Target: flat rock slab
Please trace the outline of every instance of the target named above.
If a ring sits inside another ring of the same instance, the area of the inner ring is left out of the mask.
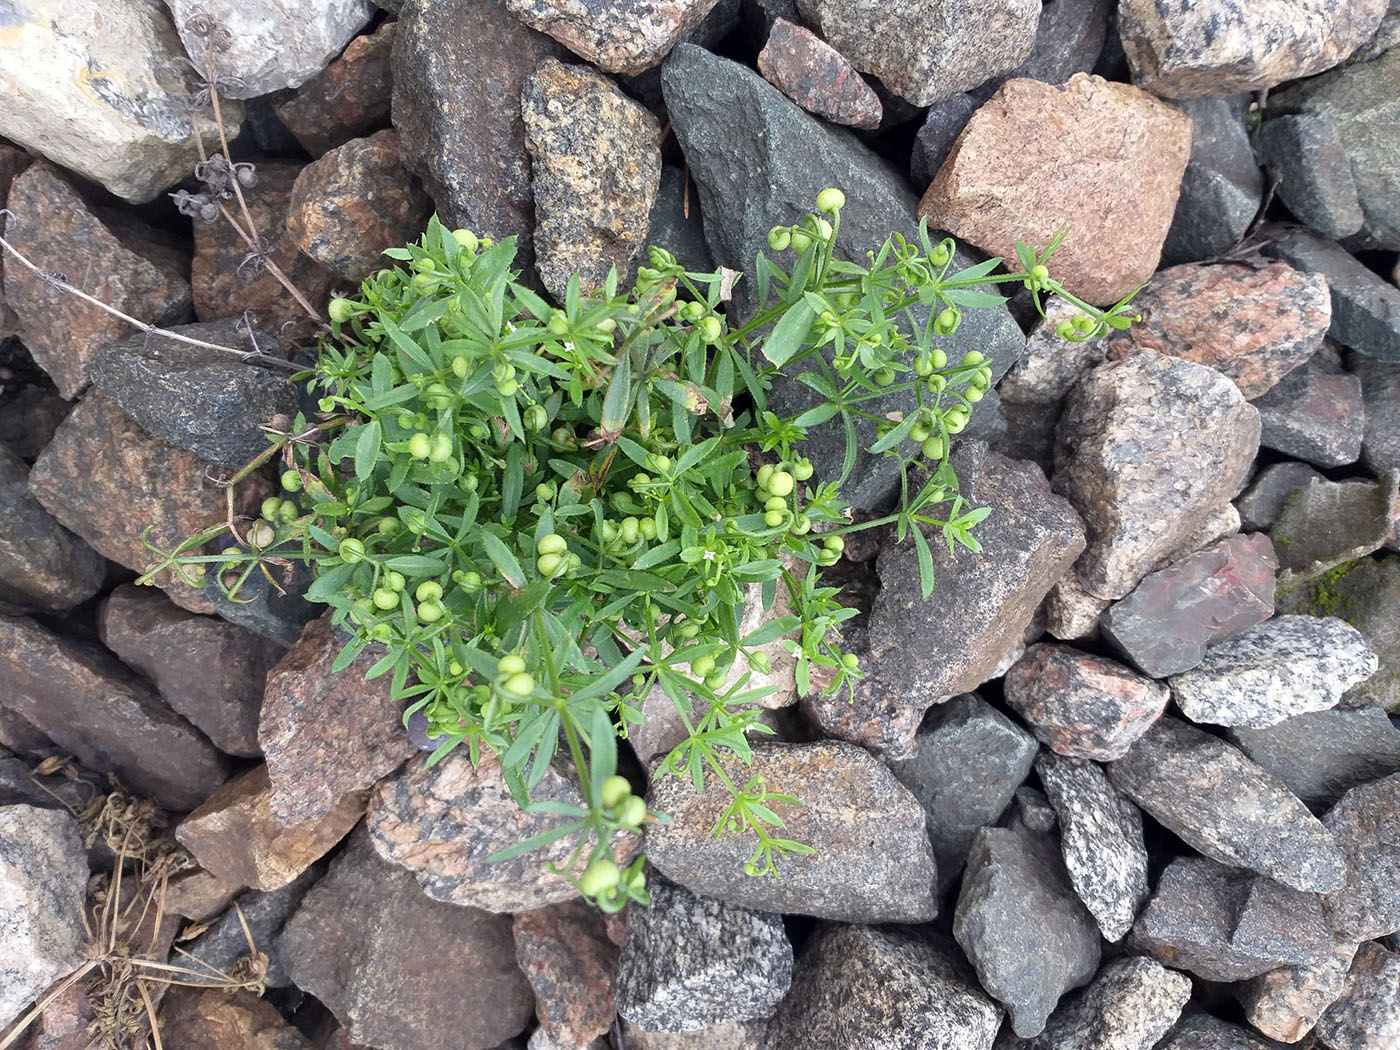
[[[106,566],[103,558],[57,521],[28,491],[29,467],[6,446],[0,444],[0,601],[23,610],[37,609],[62,613],[95,595],[105,582]]]
[[[1229,737],[1249,758],[1284,782],[1294,794],[1310,805],[1328,806],[1337,802],[1347,790],[1400,771],[1400,731],[1381,708],[1369,705],[1352,709],[1335,709],[1296,716],[1264,729],[1232,729]]]
[[[573,0],[505,0],[505,7],[522,22],[553,37],[571,51],[609,73],[638,74],[657,65],[691,31],[697,29],[718,2],[712,0]]]
[[[1355,358],[1352,363],[1353,374],[1360,378],[1365,421],[1361,457],[1362,464],[1374,475],[1378,476],[1390,470],[1400,469],[1400,364],[1387,364],[1364,358]]]
[[[1354,463],[1360,458],[1364,438],[1365,412],[1360,379],[1354,375],[1333,371],[1310,362],[1293,371],[1254,403],[1261,416],[1261,446],[1321,467],[1339,467]]]
[[[1183,179],[1172,224],[1163,247],[1162,265],[1174,265],[1202,261],[1225,253],[1243,238],[1256,218],[1264,195],[1264,176],[1258,164],[1244,117],[1245,105],[1237,98],[1198,98],[1173,101],[1193,121],[1190,156]]]
[[[1244,757],[1236,748],[1179,719],[1163,716],[1135,745],[1125,757],[1107,765],[1110,783],[1193,848],[1221,863],[1251,868],[1299,890],[1322,893],[1341,887],[1345,876],[1344,859],[1333,836],[1279,780]]]
[[[1280,563],[1279,585],[1281,590],[1324,575],[1338,567],[1392,544],[1400,511],[1400,470],[1391,470],[1378,481],[1352,480],[1337,482],[1322,478],[1296,490],[1284,505],[1270,531]]]
[[[1400,955],[1374,943],[1361,945],[1348,973],[1341,995],[1318,1022],[1317,1033],[1326,1045],[1337,1050],[1385,1050],[1400,1043]]]
[[[935,863],[919,801],[877,760],[856,745],[829,741],[810,744],[755,743],[752,764],[731,763],[728,775],[739,785],[758,775],[769,791],[793,795],[804,803],[799,806],[778,804],[777,813],[786,823],[785,836],[812,846],[815,854],[790,856],[781,862],[780,879],[752,878],[742,872],[755,844],[749,836],[728,834],[712,840],[710,831],[731,802],[731,796],[713,776],[707,779],[704,792],[697,795],[689,778],[670,776],[654,781],[648,797],[649,810],[671,814],[671,822],[650,828],[647,838],[648,858],[665,876],[696,893],[759,911],[806,914],[849,922],[922,922],[937,915]],[[875,826],[879,828],[879,850],[872,847]],[[858,809],[848,805],[851,798],[862,800]]]
[[[1344,859],[1345,870],[1342,884],[1324,898],[1328,918],[1338,936],[1359,941],[1385,936],[1400,931],[1400,897],[1395,888],[1400,885],[1400,773],[1352,789],[1323,817],[1323,824],[1335,839]]]

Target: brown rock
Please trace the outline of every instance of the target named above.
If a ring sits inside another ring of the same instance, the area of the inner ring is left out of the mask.
[[[273,1004],[246,990],[231,991],[178,987],[171,990],[159,1014],[162,1043],[173,1050],[311,1050],[311,1044],[298,1030],[286,1022]]]
[[[345,794],[370,788],[417,752],[401,723],[398,703],[390,697],[390,675],[365,682],[363,675],[379,656],[365,652],[340,673],[329,670],[342,645],[333,635],[328,616],[309,622],[297,643],[268,674],[259,732],[271,782],[270,810],[278,821],[293,827],[325,816],[335,810]]]
[[[774,23],[765,46],[758,56],[757,66],[763,76],[806,110],[833,122],[868,130],[878,128],[884,112],[878,96],[843,55],[809,30],[780,17]]]
[[[1049,592],[1042,607],[1045,613],[1046,631],[1058,640],[1071,641],[1096,638],[1099,632],[1099,618],[1111,602],[1087,593],[1076,573],[1069,572]]]
[[[535,992],[536,1012],[542,1027],[556,1044],[569,1047],[582,1046],[609,1030],[615,1018],[614,985],[617,974],[619,949],[608,937],[602,914],[583,901],[570,901],[517,914],[514,919],[515,957]]]
[[[12,217],[5,226],[5,235],[15,248],[46,272],[62,274],[74,287],[142,321],[165,324],[180,320],[189,311],[191,290],[184,276],[186,259],[160,243],[157,232],[130,218],[99,217],[58,170],[46,163],[35,163],[13,181],[7,201]],[[38,364],[52,377],[63,398],[72,400],[88,385],[88,368],[99,347],[130,332],[128,324],[60,289],[10,259],[5,266],[5,300],[18,316],[24,341]]]
[[[401,246],[421,234],[433,205],[399,161],[398,134],[389,128],[366,138],[350,140],[301,170],[293,187],[287,219],[287,230],[303,252],[339,276],[357,284],[388,263],[382,256],[383,249]]]
[[[15,177],[30,165],[32,159],[26,152],[0,142],[0,207],[5,207],[11,185]],[[0,249],[0,338],[18,333],[20,329],[17,315],[8,306],[5,299],[3,284],[3,275],[5,264],[4,252]]]
[[[221,219],[212,224],[194,222],[195,250],[191,274],[195,314],[202,321],[211,321],[252,311],[260,328],[277,331],[286,339],[302,338],[314,332],[315,324],[271,273],[248,261],[251,249],[228,222]],[[257,184],[244,193],[260,241],[271,260],[314,307],[321,308],[334,277],[301,251],[285,226],[291,193],[301,165],[283,161],[261,160],[256,165]],[[242,211],[235,207],[231,211],[243,225]]]
[[[524,23],[555,38],[573,52],[608,73],[638,74],[660,63],[669,51],[692,30],[697,28],[715,6],[718,0],[539,0],[506,0],[506,8]]]
[[[90,598],[102,587],[107,566],[99,555],[52,517],[28,492],[29,470],[20,459],[0,444],[0,607],[9,602],[20,607],[62,612]]]
[[[168,880],[165,892],[165,906],[167,911],[198,923],[209,922],[222,914],[243,887],[229,883],[202,868],[196,868],[175,875]]]
[[[1263,267],[1234,263],[1215,265],[1190,264],[1170,268],[1157,273],[1133,302],[1143,319],[1123,332],[1114,333],[1108,341],[1110,357],[1116,359],[1143,348],[1211,366],[1233,379],[1247,400],[1262,395],[1318,351],[1331,321],[1331,298],[1323,276],[1301,272],[1277,261]]]
[[[1151,277],[1170,226],[1190,149],[1190,120],[1183,113],[1136,88],[1078,72],[1060,87],[1020,78],[1009,80],[974,114],[923,197],[917,213],[935,227],[946,230],[992,254],[1013,259],[1017,239],[1042,247],[1067,223],[1070,233],[1051,261],[1052,273],[1074,294],[1096,305],[1110,305]]]
[[[397,22],[384,22],[374,33],[356,37],[326,69],[298,89],[294,95],[273,108],[282,122],[313,157],[318,157],[335,147],[387,124],[390,118],[392,83],[390,56]]]
[[[227,518],[226,491],[210,478],[211,467],[199,458],[145,432],[96,389],[71,412],[30,472],[30,492],[51,514],[105,557],[141,573],[156,559],[141,538],[149,527],[148,541],[166,551],[200,531]],[[213,612],[213,607],[202,593],[166,571],[155,580],[179,606],[194,612]],[[239,514],[251,516],[261,499],[271,493],[269,483],[256,475],[238,487],[234,507]]]
[[[181,610],[159,593],[123,584],[106,599],[99,615],[99,630],[104,644],[155,684],[164,699],[228,754],[244,757],[259,757],[257,728],[267,672],[283,654],[281,647],[222,619],[192,614]]]
[[[28,618],[0,618],[0,680],[7,684],[0,692],[0,703],[21,715],[82,764],[95,771],[115,773],[130,791],[153,797],[165,808],[180,813],[194,808],[228,776],[221,756],[191,725],[168,708],[151,687],[99,647],[59,637]]]
[[[1347,975],[1358,946],[1351,943],[1339,944],[1328,956],[1315,963],[1282,967],[1254,978],[1236,989],[1250,1024],[1265,1035],[1289,1043],[1299,1042],[1314,1027],[1321,1016],[1342,994]]]
[[[393,1050],[441,1050],[447,1038],[454,1050],[484,1050],[521,1032],[533,1014],[531,987],[515,963],[510,918],[430,899],[407,872],[378,858],[364,833],[357,833],[326,876],[309,892],[283,932],[277,946],[296,984],[321,1000],[347,1029],[353,1042]]]
[[[265,763],[226,783],[178,825],[175,838],[193,854],[204,869],[228,883],[270,892],[289,884],[347,835],[365,811],[364,792],[346,793],[329,813],[307,823],[289,827],[278,822],[268,806],[272,791]]]

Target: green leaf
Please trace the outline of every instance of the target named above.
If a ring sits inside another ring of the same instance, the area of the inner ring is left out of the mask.
[[[368,479],[373,470],[380,450],[381,434],[379,420],[374,420],[361,428],[356,444],[354,464],[355,474],[358,480]]]
[[[794,426],[806,428],[816,426],[826,422],[837,414],[841,406],[834,402],[828,401],[819,404],[797,416],[793,421]]]
[[[935,580],[935,571],[931,553],[928,543],[921,530],[916,524],[912,531],[915,544],[920,575],[922,596],[925,600],[931,596]]]
[[[353,564],[340,564],[320,573],[305,593],[308,601],[323,603],[343,588],[349,580],[355,569]]]
[[[603,402],[600,421],[600,427],[605,434],[619,434],[624,427],[632,405],[632,386],[630,354],[623,352],[615,366]]]
[[[944,297],[955,304],[972,308],[983,308],[999,306],[1007,301],[1007,297],[963,288],[950,288],[943,291]]]
[[[517,588],[525,586],[526,574],[515,556],[501,539],[489,531],[483,531],[480,535],[482,544],[488,557],[505,579]]]
[[[953,283],[970,282],[988,275],[1002,263],[1002,257],[994,257],[975,264],[949,276],[946,280]]]
[[[780,319],[763,345],[762,353],[775,366],[782,367],[800,350],[813,325],[816,315],[806,301],[795,303]]]
[[[530,837],[485,858],[487,864],[501,863],[550,844],[570,834],[581,831],[587,826],[586,821],[581,819],[562,824],[554,828]]]
[[[387,568],[414,576],[439,574],[446,570],[441,558],[422,555],[400,555],[388,559],[383,563]]]
[[[911,414],[888,433],[872,445],[869,450],[873,454],[878,454],[896,446],[906,438],[917,416]]]
[[[615,773],[617,759],[616,736],[612,722],[603,704],[594,704],[589,732],[591,798],[595,804],[600,804],[600,793],[604,781]]]

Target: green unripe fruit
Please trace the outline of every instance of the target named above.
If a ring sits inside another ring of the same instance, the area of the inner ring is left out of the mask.
[[[605,779],[600,788],[599,799],[603,806],[610,808],[617,807],[632,796],[630,783],[624,776],[614,775]]]
[[[565,313],[559,310],[553,310],[549,317],[546,326],[549,332],[557,336],[561,336],[567,334],[570,327],[568,319]]]
[[[468,571],[464,572],[454,573],[454,579],[465,592],[472,593],[482,588],[483,580],[480,574],[474,571]]]
[[[760,652],[756,652],[749,655],[747,659],[751,670],[757,673],[765,674],[771,672],[771,663],[766,654]]]
[[[354,305],[350,299],[337,297],[331,300],[327,308],[330,319],[337,324],[345,324],[354,316],[355,310]]]
[[[289,500],[282,500],[278,510],[277,519],[283,522],[290,522],[296,519],[299,514],[299,509],[293,501]]]
[[[1030,269],[1029,274],[1032,279],[1038,282],[1043,282],[1049,279],[1050,274],[1048,268],[1042,264],[1036,264]]]
[[[703,679],[714,672],[716,665],[714,658],[710,654],[705,654],[695,658],[691,663],[690,668],[692,673],[696,676]]]
[[[497,391],[503,397],[512,397],[519,391],[519,385],[517,381],[513,379],[502,381],[497,383]]]
[[[426,433],[418,432],[409,437],[408,450],[413,459],[427,459],[432,449],[431,439]]]
[[[706,676],[703,681],[705,686],[713,691],[719,691],[726,685],[726,675],[720,671],[716,671],[711,674]]]
[[[925,424],[921,422],[912,425],[908,433],[909,438],[917,443],[921,443],[931,436],[931,429]]]
[[[846,669],[854,671],[858,669],[860,665],[860,661],[858,655],[854,653],[847,653],[842,655],[842,662]]]
[[[538,484],[535,488],[535,496],[538,501],[545,502],[553,500],[557,494],[557,487],[553,481]]]
[[[419,620],[425,623],[431,623],[441,619],[445,612],[442,606],[437,601],[425,601],[418,604],[416,614]]]
[[[957,327],[959,320],[959,313],[954,309],[950,307],[941,311],[935,318],[934,329],[940,335],[950,335]]]
[[[253,525],[248,533],[248,539],[253,546],[261,548],[271,545],[276,539],[275,527],[269,522],[260,520]]]
[[[414,275],[411,282],[413,290],[421,294],[428,294],[436,290],[440,282],[436,275],[429,273],[419,273]]]
[[[933,248],[928,257],[931,264],[936,267],[941,267],[947,264],[951,256],[949,251],[946,246],[940,243]]]
[[[471,364],[465,356],[459,355],[453,358],[451,362],[451,369],[454,375],[458,378],[465,378],[468,373]]]
[[[511,675],[520,673],[526,670],[525,660],[517,654],[511,653],[500,657],[497,670],[499,675]]]
[[[404,590],[406,585],[405,577],[400,573],[396,571],[389,571],[385,577],[385,584],[392,590],[396,592],[400,592]]]
[[[979,351],[975,350],[971,350],[964,354],[962,361],[963,367],[969,367],[978,366],[984,363],[986,359],[985,355]]]
[[[417,600],[421,602],[432,602],[441,599],[443,595],[443,587],[435,581],[424,581],[418,585],[414,593]]]
[[[528,407],[523,414],[522,420],[526,428],[533,431],[543,430],[550,420],[547,410],[542,405],[536,404]]]
[[[657,527],[654,518],[650,517],[642,517],[639,522],[639,528],[643,539],[650,541],[655,539],[657,535]]]
[[[561,554],[567,551],[567,541],[565,537],[556,533],[548,533],[538,539],[536,546],[537,554]]]
[[[944,453],[944,444],[941,436],[931,436],[922,442],[921,449],[922,454],[927,458],[931,460],[937,460],[941,459]]]
[[[768,231],[767,242],[771,250],[778,251],[785,251],[791,244],[793,239],[791,229],[775,226]]]
[[[301,490],[303,486],[303,482],[300,474],[296,470],[290,469],[281,473],[280,480],[281,487],[285,491],[294,493]]]
[[[277,517],[279,513],[282,501],[279,497],[271,496],[262,501],[260,508],[261,517],[272,519]]]
[[[620,533],[623,543],[628,546],[637,542],[640,534],[640,523],[637,517],[628,516],[624,518],[620,524]]]
[[[774,471],[770,477],[766,486],[767,490],[775,496],[785,497],[792,493],[796,483],[793,476],[785,471]]]
[[[793,472],[797,480],[804,482],[808,480],[813,476],[814,468],[810,460],[806,458],[802,458],[793,466]]]
[[[623,804],[619,819],[620,823],[628,827],[635,828],[640,827],[647,815],[645,799],[632,794]]]
[[[827,567],[834,565],[839,559],[841,555],[837,552],[823,548],[817,552],[817,565]]]
[[[339,543],[338,553],[343,562],[350,564],[355,564],[360,562],[364,559],[366,551],[362,541],[355,538],[348,538]]]
[[[770,481],[776,469],[772,464],[764,464],[757,471],[756,478],[758,486],[763,489],[768,489]]]
[[[798,514],[794,520],[792,527],[793,533],[797,535],[804,535],[811,531],[812,525],[810,518],[804,514]]]
[[[931,362],[935,370],[946,367],[948,359],[945,351],[940,348],[933,348],[930,352]]]
[[[318,400],[318,409],[323,413],[330,413],[335,411],[336,401],[333,397],[323,397]]]
[[[845,195],[839,188],[829,187],[819,192],[816,198],[816,206],[818,210],[829,214],[833,214],[840,210],[845,204]]]
[[[590,864],[579,881],[579,889],[585,896],[594,897],[616,886],[621,874],[619,867],[614,861],[601,857]]]
[[[615,331],[617,327],[617,322],[615,318],[609,317],[598,322],[597,326],[597,330],[605,335],[609,335]]]
[[[399,596],[393,591],[386,588],[377,588],[372,595],[372,602],[378,609],[386,611],[393,610],[399,606]]]
[[[444,462],[451,458],[453,449],[452,440],[450,436],[444,433],[440,433],[433,436],[428,457],[430,461],[439,463]]]
[[[970,384],[963,394],[965,400],[971,403],[976,403],[981,401],[985,396],[986,391],[982,388],[974,384]]]
[[[456,229],[451,232],[453,237],[461,248],[473,253],[477,250],[478,244],[478,239],[474,233],[467,229]]]
[[[1061,322],[1056,326],[1056,335],[1062,339],[1070,339],[1076,332],[1076,327],[1069,319]]]
[[[813,239],[810,233],[805,230],[798,229],[791,232],[791,244],[794,250],[800,253],[805,251],[813,244]]]
[[[766,526],[770,528],[777,528],[783,526],[785,519],[785,512],[777,510],[771,510],[765,512],[763,519]]]
[[[830,239],[833,233],[833,227],[826,219],[817,217],[814,222],[816,229],[823,239]]]
[[[890,386],[895,382],[896,374],[892,368],[886,367],[876,371],[873,377],[875,383],[880,386]]]
[[[464,668],[457,660],[451,660],[448,666],[449,675],[459,676],[464,673]]]
[[[718,342],[723,334],[723,324],[719,317],[711,315],[701,319],[698,326],[702,338],[706,343],[711,344]]]
[[[559,426],[554,429],[550,436],[553,443],[564,448],[571,448],[576,444],[576,440],[572,431],[568,426]]]
[[[823,545],[824,549],[840,554],[845,550],[845,542],[844,537],[838,534],[826,536],[823,541]]]
[[[765,502],[764,507],[765,511],[782,511],[787,509],[787,502],[782,496],[771,496]]]
[[[565,560],[563,554],[541,554],[536,561],[537,570],[545,577],[552,577],[558,573],[563,565]]]
[[[506,692],[514,696],[524,698],[531,696],[535,687],[535,681],[532,675],[522,671],[510,675],[502,684],[501,688]]]
[[[1097,324],[1094,318],[1086,314],[1077,314],[1072,321],[1073,327],[1082,332],[1091,332],[1096,328]]]
[[[388,642],[392,637],[392,628],[386,623],[376,623],[372,628],[370,632],[373,639],[381,642]]]
[[[921,378],[926,378],[932,374],[934,370],[931,353],[920,353],[916,358],[914,364],[914,371],[917,376]]]

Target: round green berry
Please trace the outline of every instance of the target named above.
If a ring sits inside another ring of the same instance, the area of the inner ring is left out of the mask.
[[[295,469],[290,469],[283,472],[280,477],[280,483],[283,490],[289,492],[295,493],[301,490],[303,486],[303,481],[301,475]]]
[[[537,569],[544,577],[552,577],[558,573],[564,564],[565,560],[562,554],[549,553],[541,555],[536,560]]]
[[[333,298],[327,308],[331,321],[337,324],[346,324],[355,313],[355,307],[353,302],[346,298]]]
[[[347,538],[340,543],[338,549],[339,556],[346,564],[355,564],[360,562],[364,559],[366,552],[365,546],[361,540],[354,538]]]
[[[417,600],[421,602],[430,602],[440,600],[443,595],[443,588],[438,582],[429,580],[419,584],[414,593]]]
[[[944,444],[941,436],[931,436],[923,441],[921,445],[921,451],[924,456],[930,460],[940,460],[944,453]]]
[[[432,451],[432,444],[430,436],[420,431],[411,436],[408,443],[409,454],[415,459],[427,459]]]
[[[716,663],[714,657],[708,654],[704,654],[695,658],[691,663],[690,668],[692,673],[702,679],[713,673],[716,667]]]
[[[452,230],[452,235],[460,247],[469,252],[475,252],[478,247],[478,239],[472,231],[462,228]]]
[[[535,687],[535,679],[527,672],[521,671],[510,675],[502,684],[501,688],[506,692],[514,696],[524,698],[531,696]]]
[[[523,414],[522,420],[526,428],[533,431],[543,430],[548,424],[549,420],[548,412],[543,405],[535,404],[528,407]]]
[[[777,528],[782,526],[786,519],[785,512],[780,510],[771,510],[765,512],[763,518],[765,525],[770,528]]]
[[[526,670],[525,660],[517,654],[509,653],[500,658],[497,669],[498,673],[507,676],[520,673]]]
[[[624,776],[614,775],[605,779],[600,788],[599,795],[599,800],[605,807],[612,808],[620,805],[632,796],[630,783]]]
[[[723,332],[723,323],[719,317],[711,315],[701,319],[698,326],[702,339],[709,344],[713,344],[719,341]]]
[[[778,251],[785,251],[791,245],[793,240],[792,231],[786,227],[775,226],[770,229],[767,236],[767,242],[771,250]]]
[[[818,210],[829,214],[833,214],[839,211],[845,204],[845,195],[839,188],[829,187],[819,192],[816,198],[816,206]]]
[[[388,611],[397,608],[400,600],[397,593],[390,589],[381,587],[376,589],[372,595],[372,601],[375,607],[381,610]]]
[[[814,468],[810,460],[806,458],[801,458],[793,465],[793,473],[797,481],[804,482],[808,480],[813,476]]]
[[[769,478],[766,487],[769,492],[775,496],[785,497],[792,493],[796,483],[793,476],[785,471],[775,470]]]
[[[591,863],[579,880],[580,891],[586,896],[594,897],[617,886],[622,871],[615,862],[607,858],[599,858]]]
[[[418,619],[425,623],[437,622],[446,613],[441,604],[436,601],[423,601],[418,604],[416,611]]]
[[[647,814],[645,798],[634,795],[630,795],[622,805],[619,821],[626,827],[635,828],[640,827],[645,820]]]
[[[438,433],[432,437],[428,458],[431,462],[442,463],[450,459],[452,455],[453,447],[451,436],[445,433]]]
[[[975,350],[970,350],[964,354],[962,361],[962,367],[972,367],[982,365],[986,360],[985,355],[979,351]]]

